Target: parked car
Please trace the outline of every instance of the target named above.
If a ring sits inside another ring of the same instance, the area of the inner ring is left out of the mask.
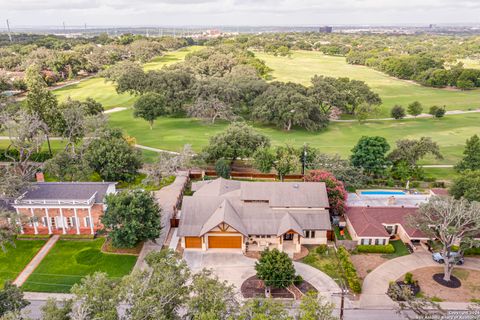
[[[450,256],[454,258],[455,264],[459,265],[463,265],[464,263],[464,259],[462,255],[457,252],[452,252],[451,251]],[[432,254],[432,259],[437,262],[441,264],[442,264],[446,261],[445,260],[443,256],[442,253],[438,252]]]

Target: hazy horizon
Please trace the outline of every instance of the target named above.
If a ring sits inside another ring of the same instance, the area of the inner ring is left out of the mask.
[[[133,3],[126,0],[72,0],[68,1],[50,0],[41,1],[37,0],[0,0],[0,22],[2,28],[8,18],[12,27],[50,27],[61,26],[64,21],[67,26],[105,26],[193,26],[198,27],[215,25],[220,26],[280,26],[305,27],[321,25],[383,26],[415,26],[432,24],[455,25],[480,25],[480,1],[470,0],[423,0],[419,5],[418,0],[385,0],[381,1],[369,0],[339,0],[330,2],[310,0],[156,0],[140,0]]]

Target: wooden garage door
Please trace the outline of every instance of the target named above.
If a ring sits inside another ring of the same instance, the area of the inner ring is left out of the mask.
[[[200,237],[185,237],[185,247],[188,248],[202,248],[202,242]]]
[[[240,236],[209,236],[208,239],[208,247],[211,248],[241,248],[242,237]]]

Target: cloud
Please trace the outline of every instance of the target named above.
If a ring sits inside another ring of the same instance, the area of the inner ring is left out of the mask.
[[[361,23],[403,23],[477,22],[480,15],[480,0],[307,0],[42,0],[0,0],[0,18],[9,17],[19,24],[43,25],[52,20],[83,21],[93,24],[155,24],[160,25],[165,23],[182,25],[197,24],[313,24],[323,23],[338,24]]]

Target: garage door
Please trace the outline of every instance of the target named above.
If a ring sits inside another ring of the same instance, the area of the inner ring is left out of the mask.
[[[209,236],[208,239],[208,247],[211,248],[236,248],[240,249],[241,248],[242,238],[241,236]]]
[[[200,237],[185,237],[185,247],[188,248],[202,248],[202,242]]]

